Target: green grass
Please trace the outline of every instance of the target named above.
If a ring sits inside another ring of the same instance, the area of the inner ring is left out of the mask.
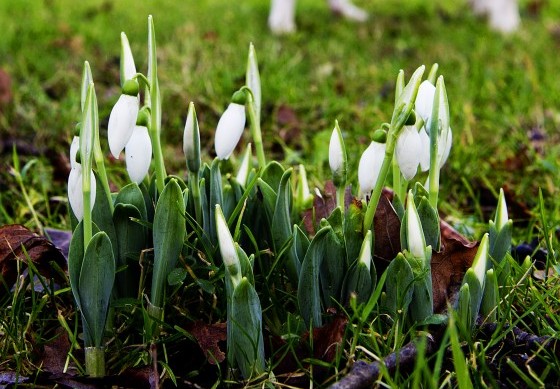
[[[62,165],[55,156],[66,154],[79,113],[79,89],[83,60],[90,61],[99,101],[102,137],[105,133],[108,115],[119,94],[118,65],[120,31],[127,32],[139,70],[146,71],[146,16],[153,13],[157,31],[160,84],[163,96],[163,139],[168,170],[181,176],[186,171],[180,144],[188,102],[194,100],[202,133],[202,147],[208,162],[213,156],[213,131],[233,92],[243,84],[248,44],[253,41],[258,55],[263,87],[263,137],[268,154],[292,164],[305,162],[312,184],[321,187],[330,174],[327,166],[328,140],[336,118],[344,132],[352,177],[355,182],[358,160],[374,130],[391,117],[395,76],[400,68],[409,76],[418,65],[438,62],[445,78],[450,104],[454,143],[449,162],[442,172],[441,210],[452,223],[478,238],[492,211],[498,187],[507,186],[517,201],[535,212],[529,220],[514,220],[515,243],[553,233],[560,224],[560,86],[558,79],[560,39],[560,5],[550,0],[535,16],[528,11],[527,2],[522,1],[523,25],[518,34],[506,38],[493,32],[471,14],[465,2],[415,0],[359,1],[373,16],[368,23],[359,26],[332,16],[322,0],[298,0],[298,33],[278,38],[269,34],[266,24],[268,4],[263,0],[182,2],[173,0],[143,1],[43,1],[21,0],[0,2],[0,24],[4,33],[0,45],[0,65],[12,78],[13,100],[0,111],[0,139],[19,143],[19,168],[7,141],[0,157],[0,224],[20,223],[37,230],[42,226],[70,228],[65,207],[65,178],[52,178]],[[0,342],[0,370],[4,364],[23,373],[33,372],[34,349],[53,336],[57,322],[50,307],[60,307],[59,297],[38,296],[31,290],[0,298],[0,332],[6,335]],[[529,279],[509,294],[503,304],[504,320],[532,333],[554,336],[558,330],[559,283],[556,276],[545,283]],[[419,360],[412,376],[382,377],[388,384],[407,385],[422,381],[426,387],[457,386],[451,365],[438,383],[429,374],[449,350],[442,348],[432,360]],[[389,334],[394,342],[385,344],[379,323],[370,323],[360,337],[360,346],[367,346],[378,358],[392,351],[408,337]],[[462,345],[470,375],[477,386],[489,376],[477,344]],[[538,200],[539,187],[543,190],[547,230],[543,229]],[[294,124],[281,123],[280,112],[287,108],[298,117]],[[552,373],[559,374],[557,356],[537,354],[550,362]],[[133,353],[117,367],[137,363],[143,355]],[[530,132],[536,129],[545,137],[542,144],[531,141]],[[121,163],[111,162],[109,168],[124,177]],[[45,326],[29,322],[30,317],[47,319]],[[488,348],[501,341],[499,334],[482,347]],[[14,172],[18,171],[27,192],[25,196]],[[181,334],[177,332],[167,340],[170,346]],[[489,190],[495,197],[488,201],[484,196]],[[62,310],[71,298],[66,294]],[[359,351],[356,356],[373,357]]]

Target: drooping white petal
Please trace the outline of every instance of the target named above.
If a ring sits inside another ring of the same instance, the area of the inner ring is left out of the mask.
[[[138,184],[142,182],[147,174],[149,169],[152,157],[152,146],[148,130],[145,126],[135,126],[131,137],[125,148],[126,160],[126,166],[130,179]]]
[[[78,164],[77,166],[71,169],[68,180],[68,199],[73,212],[78,221],[82,220],[84,211],[83,206],[82,179],[82,167]],[[90,194],[90,206],[92,210],[95,203],[96,193],[96,183],[94,174],[93,173],[89,176],[91,177],[90,186],[91,189]]]
[[[242,136],[245,125],[246,116],[245,113],[245,106],[231,102],[228,107],[219,120],[216,130],[215,139],[215,150],[219,160],[228,159]]]
[[[121,152],[129,141],[135,126],[139,109],[139,100],[138,96],[131,96],[124,94],[122,94],[113,108],[110,115],[108,125],[108,141],[110,150],[113,156],[118,159]]]
[[[80,140],[79,136],[74,136],[72,142],[70,146],[70,160],[71,168],[74,168],[80,166],[80,165],[76,160],[77,153],[79,149],[80,141]]]
[[[434,100],[435,93],[436,89],[434,85],[425,79],[420,85],[416,99],[415,106],[415,113],[423,119],[425,124],[425,128],[429,131]]]
[[[429,170],[430,164],[430,139],[424,127],[420,130],[419,134],[421,142],[420,163],[421,170],[424,172]]]
[[[385,153],[386,144],[372,141],[368,147],[363,153],[360,160],[358,170],[358,176],[361,193],[365,196],[370,194],[378,179]]]
[[[411,190],[407,198],[407,204],[406,208],[407,216],[406,220],[407,224],[406,226],[408,250],[415,258],[425,258],[425,252],[426,246],[425,239],[421,223],[414,201]]]
[[[405,179],[409,181],[416,175],[419,163],[420,163],[420,155],[422,151],[422,141],[419,134],[414,126],[405,126],[402,131],[397,140],[396,151],[395,151],[398,164],[401,171]]]

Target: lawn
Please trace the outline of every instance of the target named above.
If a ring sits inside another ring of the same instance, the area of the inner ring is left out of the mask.
[[[358,25],[332,15],[322,0],[298,0],[296,34],[274,37],[267,29],[268,0],[222,1],[113,1],[21,0],[0,2],[0,25],[4,29],[0,47],[0,67],[11,81],[11,95],[0,106],[0,225],[20,224],[38,233],[46,227],[71,230],[66,188],[70,163],[68,152],[77,123],[81,121],[80,88],[84,61],[89,61],[98,98],[101,147],[106,151],[108,117],[120,94],[119,74],[120,32],[126,31],[139,72],[147,73],[147,15],[153,15],[157,37],[158,74],[163,106],[161,137],[167,172],[182,178],[188,176],[181,144],[189,102],[197,108],[203,162],[213,162],[215,129],[234,92],[244,85],[248,46],[253,43],[258,57],[263,94],[261,123],[265,154],[287,167],[306,166],[310,187],[323,189],[331,176],[329,165],[329,141],[336,119],[340,125],[348,156],[348,183],[358,188],[358,159],[382,124],[391,120],[395,98],[395,80],[401,68],[407,81],[418,66],[437,63],[446,85],[454,143],[448,162],[440,171],[439,216],[471,241],[481,240],[495,211],[499,190],[503,187],[513,225],[512,247],[533,249],[551,265],[556,264],[560,223],[560,86],[560,4],[554,1],[521,0],[522,28],[508,37],[489,30],[484,20],[473,16],[466,1],[438,0],[357,1],[372,15],[368,22]],[[453,332],[445,332],[430,352],[419,352],[412,371],[381,372],[381,382],[388,385],[462,386],[461,367],[452,361],[465,353],[465,367],[475,386],[515,383],[537,388],[542,383],[558,385],[560,373],[558,350],[552,345],[557,339],[560,284],[557,271],[543,281],[542,260],[529,270],[521,257],[512,267],[512,284],[502,290],[500,325],[510,329],[504,332],[480,329],[476,339],[453,348]],[[68,284],[55,293],[28,291],[20,293],[6,284],[0,304],[0,385],[5,370],[31,378],[45,360],[44,350],[68,323],[67,333],[78,334],[78,321]],[[201,299],[220,295],[193,275],[211,269],[210,286],[223,292],[224,267],[196,268],[185,262],[195,281],[185,278],[174,287],[169,303],[180,318],[167,324],[157,345],[167,378],[204,385],[231,383],[235,376],[208,363],[184,374],[172,358],[180,358],[180,348],[193,341],[192,326],[199,319],[214,324],[225,321],[225,300],[217,303],[216,312],[197,318],[190,309],[213,307],[208,301],[196,303],[190,293],[199,293]],[[347,308],[348,327],[341,342],[350,345],[329,361],[318,361],[284,345],[276,352],[296,355],[295,367],[309,382],[315,370],[327,367],[327,374],[316,374],[316,385],[330,384],[337,373],[345,374],[348,360],[381,358],[412,340],[421,328],[406,330],[373,320],[365,324],[358,320],[362,307]],[[138,324],[138,312],[125,311],[115,319],[126,339],[112,340],[107,349],[130,348],[128,358],[108,357],[113,375],[146,363],[152,355],[138,333],[131,335],[130,328]],[[553,340],[537,352],[530,347],[529,356],[544,362],[537,366],[515,359],[522,353],[500,354],[500,346],[508,348],[515,329]],[[275,294],[268,290],[264,307],[268,332],[284,336],[293,332],[312,345],[298,329],[274,326]],[[128,183],[124,164],[105,154],[113,192]],[[233,171],[251,134],[246,130],[235,159],[223,165],[223,171]],[[81,354],[76,351],[71,362],[80,364]],[[210,372],[216,377],[212,380],[199,379]],[[81,342],[71,337],[72,351]],[[275,380],[271,374],[265,378],[269,386]],[[293,298],[282,308],[293,309]],[[266,254],[261,246],[256,259]]]

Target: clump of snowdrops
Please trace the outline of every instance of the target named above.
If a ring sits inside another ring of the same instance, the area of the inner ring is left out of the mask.
[[[217,158],[205,163],[200,152],[201,140],[195,107],[191,102],[187,109],[183,145],[188,176],[180,177],[167,174],[160,141],[162,116],[161,97],[158,82],[154,25],[151,16],[148,20],[148,67],[146,75],[137,71],[126,34],[121,34],[121,94],[110,115],[107,128],[110,153],[119,160],[123,153],[130,182],[112,194],[99,139],[99,118],[94,83],[89,64],[85,62],[81,92],[82,115],[70,150],[72,167],[68,182],[68,195],[74,226],[69,258],[69,273],[72,290],[82,321],[86,374],[96,377],[105,375],[105,341],[119,333],[116,329],[120,310],[131,301],[142,314],[142,325],[134,329],[144,344],[155,344],[172,320],[165,307],[170,299],[195,291],[218,300],[210,304],[199,303],[186,304],[187,317],[227,321],[227,362],[232,376],[250,380],[271,371],[272,361],[264,350],[267,335],[285,336],[323,326],[329,319],[326,311],[351,305],[367,307],[365,317],[382,314],[411,326],[429,322],[434,318],[431,264],[432,252],[441,249],[440,222],[437,208],[441,169],[449,155],[452,142],[447,95],[444,80],[435,64],[424,81],[424,65],[417,69],[406,83],[404,72],[398,73],[392,122],[381,124],[359,162],[359,192],[349,206],[346,201],[348,158],[342,129],[336,121],[329,146],[329,162],[336,191],[336,207],[327,217],[312,221],[313,231],[305,230],[301,212],[314,206],[304,166],[290,167],[266,159],[261,134],[261,89],[257,58],[253,45],[249,49],[245,84],[236,91],[217,125],[214,142]],[[480,314],[495,319],[499,284],[504,278],[512,230],[502,192],[497,213],[481,243],[471,269],[467,272],[457,300],[452,302],[465,329],[472,329]],[[374,214],[388,181],[392,181],[394,208],[401,222],[400,234],[402,249],[379,279],[374,258]],[[228,174],[221,173],[225,162],[235,153],[246,126],[247,119],[252,141],[238,159],[226,163]]]

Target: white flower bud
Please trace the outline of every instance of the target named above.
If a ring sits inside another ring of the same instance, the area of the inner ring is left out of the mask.
[[[226,221],[219,204],[216,204],[215,209],[215,214],[216,228],[218,240],[221,256],[225,266],[227,274],[229,275],[235,287],[241,280],[241,267],[234,241],[230,232]]]
[[[186,158],[187,168],[192,172],[198,172],[200,169],[201,160],[200,155],[200,133],[194,105],[191,101],[189,105],[183,136],[183,151]]]
[[[405,179],[409,182],[416,175],[422,151],[422,141],[418,132],[414,126],[405,126],[402,131],[397,140],[396,151],[396,158],[400,169]]]
[[[130,179],[138,184],[142,182],[147,174],[149,169],[152,157],[152,145],[148,130],[145,126],[139,126],[135,126],[131,137],[125,148],[126,162],[126,166]]]
[[[365,237],[363,242],[361,248],[359,255],[359,261],[366,266],[368,271],[370,271],[372,260],[373,262],[372,253],[372,247],[373,241],[372,234],[372,230],[368,230]]]
[[[360,160],[358,170],[358,176],[361,194],[365,196],[370,194],[378,179],[385,154],[386,144],[372,141],[367,149],[363,153]]]
[[[429,134],[431,122],[431,117],[433,108],[434,98],[436,90],[435,86],[431,83],[426,80],[421,83],[419,88],[415,103],[415,113],[419,116],[424,120],[425,127]]]
[[[110,115],[108,125],[108,141],[110,150],[113,156],[118,159],[121,152],[129,141],[135,126],[139,110],[139,99],[137,95],[133,96],[122,94],[113,108]]]
[[[228,159],[242,136],[245,125],[246,116],[245,113],[245,106],[235,103],[230,103],[228,107],[221,117],[216,128],[215,141],[215,150],[219,160]]]
[[[337,122],[332,132],[329,145],[329,163],[333,176],[334,185],[338,186],[345,185],[346,181],[347,158],[341,131]]]
[[[408,250],[415,258],[425,258],[426,254],[425,255],[426,244],[422,226],[413,198],[412,191],[409,191],[407,198],[406,210],[407,214],[406,223],[406,231]]]
[[[71,169],[68,180],[68,199],[73,212],[78,221],[82,220],[84,211],[83,208],[82,173],[81,165],[78,164]],[[92,210],[95,203],[96,193],[96,181],[93,172],[90,175],[91,179],[90,188],[90,207]]]

